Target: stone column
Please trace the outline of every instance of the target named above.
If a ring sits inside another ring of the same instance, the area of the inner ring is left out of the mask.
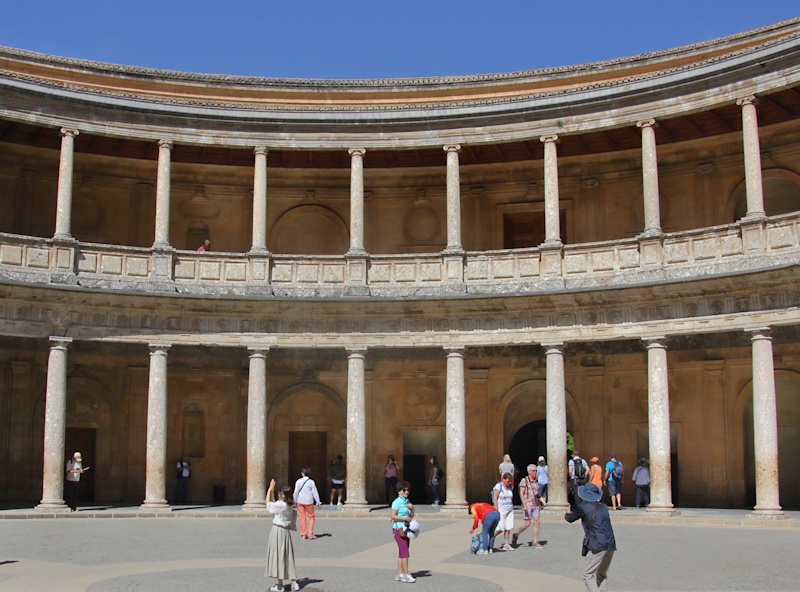
[[[446,347],[447,356],[446,375],[446,463],[447,493],[445,506],[466,507],[466,410],[464,347]]]
[[[647,508],[647,512],[674,513],[671,491],[671,437],[669,407],[667,352],[664,336],[644,338],[648,353],[648,422],[651,486],[651,500]]]
[[[74,163],[74,139],[79,133],[77,129],[61,128],[60,132],[62,136],[57,191],[57,208],[55,233],[53,238],[59,240],[73,240],[71,233],[72,194]]]
[[[447,155],[446,176],[447,242],[445,252],[458,253],[463,252],[461,232],[460,174],[459,165],[459,153],[461,149],[461,145],[447,145],[443,147]]]
[[[564,512],[568,508],[567,491],[567,485],[568,473],[567,469],[566,420],[566,393],[565,388],[563,343],[543,343],[546,357],[546,422],[547,456],[549,475],[548,498],[547,508],[557,513]]]
[[[65,468],[66,391],[67,369],[67,348],[73,339],[66,337],[50,337],[51,346],[48,363],[45,406],[43,484],[42,499],[36,508],[38,512],[56,513],[69,511],[63,499]]]
[[[366,407],[365,384],[365,358],[366,348],[348,348],[348,380],[347,403],[347,441],[346,445],[347,455],[346,465],[347,471],[347,497],[346,506],[367,507],[366,492]]]
[[[254,148],[255,162],[254,179],[253,202],[252,239],[251,253],[256,254],[267,254],[267,161],[268,148],[262,146]]]
[[[545,210],[545,240],[542,246],[561,246],[560,223],[559,187],[556,143],[558,139],[557,135],[541,136],[540,140],[544,145],[544,176]]]
[[[662,235],[660,213],[657,152],[654,126],[655,128],[655,119],[648,119],[637,122],[637,127],[642,129],[642,165],[644,209],[644,235]]]
[[[362,148],[352,148],[347,151],[351,156],[350,224],[350,248],[347,255],[365,255],[366,251],[364,247],[364,191],[363,168],[363,158],[366,150]]]
[[[147,416],[146,471],[146,494],[145,499],[140,509],[144,511],[172,511],[165,497],[167,461],[166,451],[167,429],[167,358],[170,345],[162,344],[150,344],[150,363]]]
[[[753,406],[754,428],[756,501],[752,514],[753,518],[781,518],[785,517],[779,502],[778,428],[772,340],[768,327],[759,327],[751,330],[753,374]]]
[[[171,161],[172,141],[161,139],[158,143],[159,149],[156,194],[155,241],[152,248],[161,249],[166,249],[170,247],[169,240],[170,196]]]
[[[759,134],[756,109],[755,107],[756,99],[753,95],[737,100],[737,104],[742,108],[743,134],[745,177],[747,208],[746,218],[761,218],[766,216],[764,207]]]
[[[247,348],[250,353],[249,364],[247,418],[247,440],[246,499],[243,506],[243,510],[264,510],[267,486],[266,474],[267,416],[266,380],[266,358],[269,351],[268,347]]]

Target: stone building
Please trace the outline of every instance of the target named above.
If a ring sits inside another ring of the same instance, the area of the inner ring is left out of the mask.
[[[426,459],[435,454],[445,470],[445,503],[455,507],[485,497],[506,451],[521,468],[542,454],[549,458],[552,506],[566,503],[567,432],[583,456],[616,454],[631,472],[639,457],[649,457],[654,486],[650,511],[670,513],[677,507],[752,507],[759,516],[777,516],[800,501],[800,344],[800,19],[721,39],[608,62],[505,74],[393,80],[286,80],[180,73],[62,58],[0,47],[0,376],[0,502],[62,512],[63,461],[77,448],[91,467],[82,490],[87,503],[141,503],[144,509],[169,511],[177,458],[188,454],[194,468],[189,500],[261,506],[269,477],[290,483],[307,464],[322,487],[329,462],[343,453],[348,472],[348,505],[382,502],[385,457],[395,454],[418,502],[424,502]],[[632,501],[633,483],[625,481],[622,500]],[[195,250],[208,238],[210,251]]]

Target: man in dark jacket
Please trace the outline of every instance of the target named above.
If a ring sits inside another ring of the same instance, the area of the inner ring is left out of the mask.
[[[607,590],[607,573],[616,548],[614,533],[611,525],[607,506],[600,501],[602,497],[602,490],[592,483],[588,483],[578,488],[579,501],[566,512],[565,519],[571,523],[580,519],[585,532],[584,545],[588,550],[585,557],[583,580],[589,592],[603,591]]]

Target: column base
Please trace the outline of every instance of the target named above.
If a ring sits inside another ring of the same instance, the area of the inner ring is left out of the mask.
[[[467,509],[469,504],[466,500],[447,500],[441,507],[440,505],[441,510],[449,510],[451,509],[456,510],[463,509]]]
[[[34,511],[38,513],[56,514],[57,513],[67,513],[72,510],[67,506],[63,500],[42,500],[39,505],[34,507]]]
[[[366,501],[345,501],[342,507],[343,509],[348,511],[365,512],[370,512],[371,508]]]
[[[540,512],[549,515],[562,515],[566,513],[569,508],[569,504],[566,503],[548,502],[546,506]]]
[[[265,503],[261,502],[262,503],[256,502],[250,502],[246,501],[242,506],[242,511],[248,512],[257,511],[266,511],[266,507]]]
[[[777,520],[788,519],[788,517],[780,506],[772,508],[760,508],[756,507],[748,516],[749,519],[766,520]]]
[[[647,515],[670,516],[676,516],[680,515],[680,511],[676,510],[673,506],[656,506],[648,505],[645,511]]]
[[[165,500],[163,501],[146,501],[140,506],[139,510],[142,512],[161,512],[165,513],[173,511],[171,507]]]

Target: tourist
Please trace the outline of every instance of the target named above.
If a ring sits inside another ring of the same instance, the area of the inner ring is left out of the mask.
[[[183,455],[176,465],[176,474],[177,480],[175,498],[175,504],[186,504],[188,497],[188,487],[191,475],[191,464],[186,455]]]
[[[578,487],[578,498],[574,506],[570,506],[565,515],[565,519],[571,523],[581,519],[585,534],[582,553],[585,557],[583,579],[588,591],[593,592],[600,590],[607,590],[607,572],[616,549],[614,533],[611,525],[608,508],[601,500],[603,494],[602,489],[591,483]]]
[[[509,454],[505,454],[502,461],[498,467],[499,479],[502,480],[503,475],[507,473],[511,474],[512,478],[511,481],[511,485],[515,486],[516,469],[513,463]]]
[[[590,459],[589,464],[589,469],[588,473],[587,482],[595,484],[598,488],[602,489],[603,485],[603,471],[599,463],[599,458],[595,456]]]
[[[533,541],[532,546],[541,550],[542,546],[539,541],[541,498],[539,493],[538,472],[536,465],[530,464],[527,468],[527,476],[520,481],[519,488],[521,502],[523,511],[524,523],[512,537],[511,547],[516,547],[520,535],[524,531],[533,523]]]
[[[443,474],[438,464],[435,456],[430,456],[429,461],[430,465],[429,470],[429,477],[428,481],[433,499],[433,505],[439,505],[440,501],[439,486],[442,475]]]
[[[274,494],[275,480],[271,479],[266,499],[267,510],[273,515],[273,526],[271,530],[267,549],[265,577],[272,578],[277,578],[277,584],[270,589],[271,592],[282,592],[284,579],[291,579],[291,590],[296,591],[300,589],[297,579],[293,546],[290,532],[296,521],[296,510],[290,496],[292,490],[289,486],[281,488],[277,502]]]
[[[604,478],[608,488],[608,492],[612,502],[612,510],[622,510],[621,497],[621,490],[624,473],[624,468],[621,462],[616,459],[613,451],[610,455],[610,459],[605,468],[605,474]]]
[[[342,506],[344,486],[346,479],[346,467],[344,464],[342,455],[338,455],[335,462],[331,464],[330,470],[331,472],[331,488],[330,505],[334,505],[334,498],[338,492],[338,506]]]
[[[209,239],[205,239],[202,245],[197,248],[197,252],[206,252],[210,251],[210,241]]]
[[[393,455],[388,455],[387,462],[384,474],[386,493],[386,503],[391,504],[396,495],[396,490],[398,466]]]
[[[72,512],[76,512],[80,485],[81,475],[91,467],[82,467],[82,457],[81,453],[76,451],[71,459],[67,461],[65,470],[66,474],[65,487],[65,502]]]
[[[395,581],[407,583],[413,583],[417,580],[410,574],[408,565],[410,554],[409,552],[410,540],[405,533],[406,525],[411,522],[414,517],[414,505],[408,500],[410,487],[406,481],[401,481],[396,484],[397,498],[392,502],[390,519],[392,520],[393,534],[398,548],[398,572],[395,577]]]
[[[313,479],[311,479],[311,469],[308,467],[301,469],[301,478],[296,481],[293,496],[294,501],[297,506],[300,524],[301,534],[302,539],[316,540],[314,533],[315,515],[315,507],[321,507],[321,503],[316,485]]]
[[[650,504],[650,473],[646,458],[641,458],[637,466],[633,472],[632,479],[636,487],[636,508],[642,508]]]
[[[548,466],[544,457],[543,456],[539,456],[537,463],[538,480],[540,501],[542,506],[545,506],[547,502],[547,496],[549,479],[548,474]]]
[[[510,538],[514,525],[513,490],[511,483],[512,477],[510,473],[505,473],[500,481],[493,487],[493,504],[500,514],[500,520],[497,529],[498,532],[502,531],[504,536],[504,544],[502,548],[505,552],[514,550],[510,543]]]
[[[480,537],[480,549],[475,553],[480,555],[493,553],[493,549],[496,535],[496,530],[500,520],[500,514],[494,506],[488,503],[481,502],[469,505],[469,512],[474,518],[472,528],[468,531],[471,535],[477,527],[478,523],[482,522],[482,529]]]

